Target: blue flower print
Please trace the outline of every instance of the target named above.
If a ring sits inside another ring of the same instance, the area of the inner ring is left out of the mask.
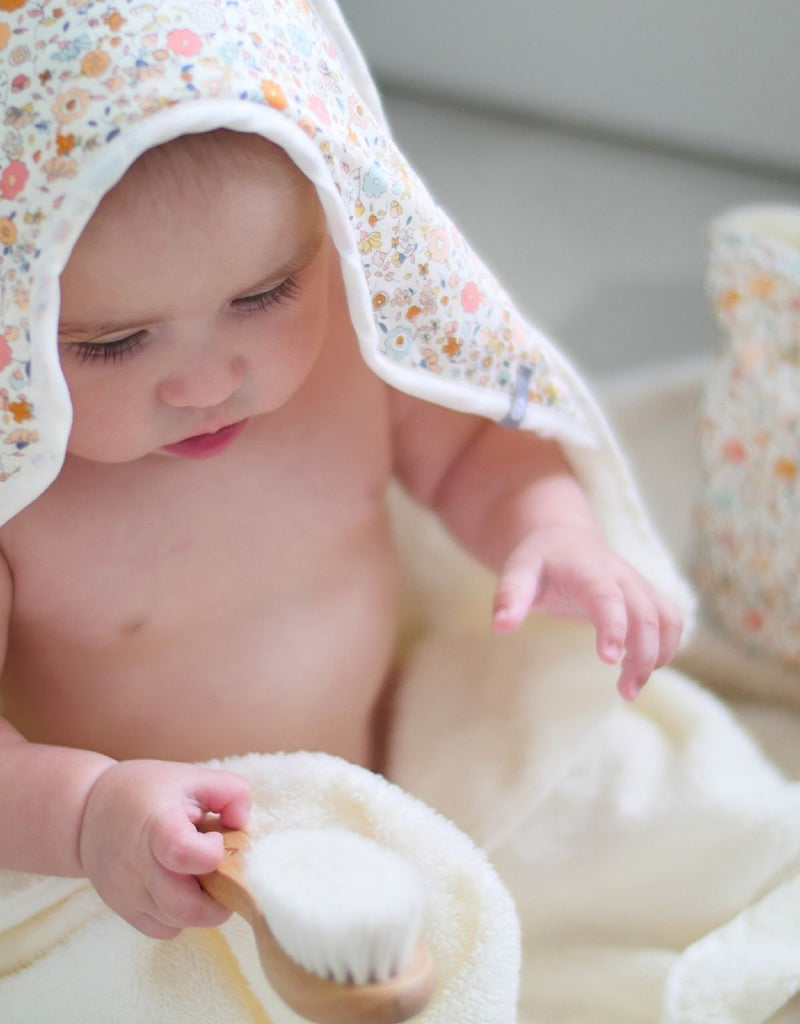
[[[400,326],[393,330],[387,335],[385,343],[387,353],[399,360],[404,358],[410,351],[413,340],[413,332],[410,327]]]
[[[297,51],[305,56],[310,56],[312,52],[312,45],[307,35],[298,27],[294,25],[289,25],[288,30],[293,46]]]
[[[377,199],[387,191],[388,185],[386,180],[377,165],[373,165],[364,175],[362,183],[363,193],[369,197]]]
[[[53,54],[53,59],[64,62],[76,59],[91,49],[92,45],[89,35],[85,33],[69,42],[66,42],[60,45],[58,51]]]

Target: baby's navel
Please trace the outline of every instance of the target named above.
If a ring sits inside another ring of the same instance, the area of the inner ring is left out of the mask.
[[[131,637],[136,635],[143,631],[147,623],[146,617],[138,617],[125,621],[120,627],[120,635],[123,637]]]

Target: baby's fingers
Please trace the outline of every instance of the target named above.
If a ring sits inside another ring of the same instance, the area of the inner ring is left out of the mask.
[[[155,870],[147,880],[148,894],[152,903],[151,916],[160,923],[161,928],[179,930],[186,927],[213,927],[223,923],[230,916],[230,912],[204,892],[195,878],[187,875],[176,874],[163,870]]]
[[[629,622],[625,596],[616,581],[606,576],[602,576],[586,582],[586,606],[588,618],[595,627],[597,652],[601,659],[610,664],[619,663],[625,648]]]
[[[243,777],[231,772],[213,769],[205,769],[197,780],[192,781],[190,792],[196,806],[196,813],[193,819],[198,822],[205,812],[212,812],[220,815],[221,823],[228,828],[241,829],[245,828],[248,822],[250,802],[250,793],[248,783]]]
[[[492,629],[496,632],[509,632],[518,628],[532,607],[540,591],[543,563],[539,557],[532,561],[512,558],[503,567],[494,597]]]
[[[670,662],[678,652],[682,633],[683,625],[682,617],[677,607],[669,599],[659,597],[657,603],[661,627],[660,638],[660,651],[656,664],[656,668],[662,667]]]
[[[662,645],[662,627],[658,604],[654,597],[643,587],[629,583],[626,590],[628,621],[628,631],[626,643],[626,652],[618,682],[618,691],[625,700],[634,700],[638,695],[653,671],[659,664]]]
[[[175,812],[156,819],[151,825],[149,838],[151,855],[160,866],[170,872],[185,875],[194,875],[203,874],[216,869],[222,861],[224,854],[223,836],[217,832],[202,833],[195,828],[188,816],[179,812]]]

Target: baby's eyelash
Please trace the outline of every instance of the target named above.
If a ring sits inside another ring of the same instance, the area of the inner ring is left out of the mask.
[[[70,352],[83,363],[100,361],[104,364],[120,362],[125,357],[143,348],[146,343],[146,332],[140,331],[123,338],[106,342],[77,342],[69,345]],[[290,276],[271,290],[234,300],[233,307],[240,311],[265,311],[273,306],[289,301],[300,291],[300,285]]]
[[[273,306],[293,299],[297,294],[300,287],[293,277],[288,277],[278,285],[270,290],[237,299],[234,303],[235,308],[245,311],[260,310],[266,310]]]
[[[121,361],[124,357],[140,349],[145,345],[146,337],[145,332],[141,331],[120,339],[103,343],[79,342],[69,346],[70,350],[83,363],[101,361],[105,364]]]

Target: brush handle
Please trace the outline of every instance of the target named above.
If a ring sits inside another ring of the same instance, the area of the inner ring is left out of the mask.
[[[359,985],[342,983],[320,977],[304,969],[286,954],[273,935],[255,897],[249,889],[245,872],[245,854],[250,844],[246,832],[221,828],[213,819],[197,826],[203,831],[221,831],[225,845],[225,855],[219,869],[198,877],[200,884],[215,899],[247,920],[253,929],[262,966],[273,989],[294,1012],[315,1024],[400,1024],[418,1015],[430,1001],[436,981],[432,963],[424,947],[418,943],[408,964],[398,975],[382,982]]]

